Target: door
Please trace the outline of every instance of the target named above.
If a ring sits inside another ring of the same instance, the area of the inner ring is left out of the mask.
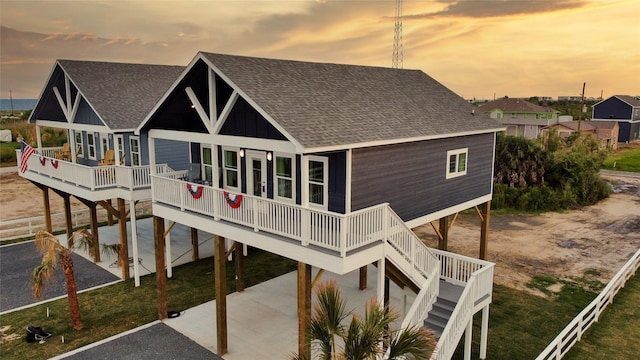
[[[267,193],[266,184],[267,177],[266,176],[266,153],[257,151],[246,151],[247,170],[247,193],[254,196],[261,197],[266,197]]]
[[[123,135],[116,135],[115,138],[117,154],[116,163],[118,165],[125,165],[125,146],[124,139]]]

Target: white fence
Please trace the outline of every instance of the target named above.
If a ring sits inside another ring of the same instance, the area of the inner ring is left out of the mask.
[[[8,240],[26,237],[35,235],[39,230],[46,230],[44,215],[33,217],[9,220],[0,222],[0,240]],[[89,209],[72,210],[72,226],[77,227],[89,224],[90,220]],[[53,230],[56,231],[65,229],[65,217],[64,213],[51,214]],[[151,213],[151,202],[142,202],[136,206],[136,215],[140,216]],[[99,221],[104,221],[107,217],[107,213],[105,209],[98,207],[97,212]]]
[[[535,360],[554,359],[560,359],[567,354],[574,344],[580,341],[581,337],[594,322],[598,321],[599,317],[609,304],[613,302],[614,297],[625,284],[627,280],[635,274],[640,265],[640,248],[625,264],[616,274],[603,290],[581,313],[577,315]]]

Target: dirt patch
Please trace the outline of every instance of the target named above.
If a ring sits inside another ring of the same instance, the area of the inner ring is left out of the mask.
[[[559,213],[548,213],[540,215],[491,215],[488,251],[488,260],[496,263],[494,279],[496,283],[539,294],[539,292],[527,288],[526,284],[536,275],[546,275],[558,277],[584,277],[587,271],[598,274],[595,278],[605,284],[640,246],[640,178],[615,178],[608,179],[616,191],[607,199],[595,205],[576,210]],[[475,212],[468,211],[461,214],[449,232],[449,251],[477,258],[479,252],[480,222]],[[431,226],[427,224],[415,229],[416,233],[430,246],[437,247],[437,238]]]
[[[2,190],[0,192],[0,221],[24,218],[35,216],[42,216],[44,212],[43,192],[33,184],[21,177],[15,172],[0,173],[0,186]],[[63,199],[52,191],[49,191],[50,204],[52,213],[59,213],[64,212],[64,204]],[[72,210],[84,209],[86,207],[76,199],[71,197],[71,206]]]

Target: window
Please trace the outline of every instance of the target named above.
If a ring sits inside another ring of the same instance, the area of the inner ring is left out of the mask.
[[[96,150],[95,137],[94,133],[87,133],[88,156],[89,159],[96,159]]]
[[[213,169],[212,156],[212,152],[210,147],[206,147],[202,146],[202,169],[203,179],[201,180],[211,183],[213,178]]]
[[[224,160],[223,158],[224,166],[224,182],[225,188],[239,188],[239,177],[238,156],[238,152],[234,150],[224,150]]]
[[[511,118],[517,118],[518,117],[517,113],[512,113],[511,116]]]
[[[140,151],[139,138],[137,137],[130,137],[130,148],[131,166],[137,166],[141,165],[140,158]]]
[[[109,149],[109,144],[108,135],[106,134],[102,134],[100,135],[101,143],[101,153],[103,158],[105,157],[106,153]]]
[[[310,157],[308,162],[309,166],[309,204],[319,205],[326,209],[327,208],[328,186],[327,187],[328,179],[328,162],[326,158],[314,157]]]
[[[277,190],[277,197],[293,200],[293,183],[294,163],[292,157],[279,156],[275,156],[275,175]]]
[[[76,156],[79,157],[84,157],[84,151],[83,142],[82,133],[83,132],[79,131],[75,133],[76,148],[77,150]]]
[[[464,175],[467,173],[467,163],[468,147],[463,149],[459,149],[453,150],[447,152],[447,168],[446,179]]]

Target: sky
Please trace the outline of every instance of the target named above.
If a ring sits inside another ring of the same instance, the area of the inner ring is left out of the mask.
[[[1,0],[0,8],[0,97],[38,98],[57,59],[67,59],[176,65],[187,65],[199,51],[282,59],[391,67],[392,61],[396,4],[394,0],[355,0],[191,1],[123,0],[63,1]],[[402,41],[403,69],[420,69],[466,99],[492,99],[496,97],[579,96],[586,82],[585,97],[640,94],[640,0],[403,0]]]

